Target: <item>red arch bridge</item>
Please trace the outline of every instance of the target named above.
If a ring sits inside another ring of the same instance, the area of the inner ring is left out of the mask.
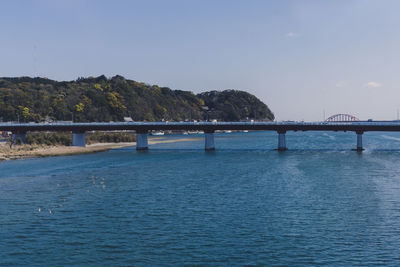
[[[346,114],[336,114],[332,116],[331,116],[324,121],[329,122],[346,122],[357,121],[361,121],[358,118],[352,115]]]
[[[95,123],[53,123],[49,124],[39,123],[0,123],[0,131],[8,131],[12,132],[12,140],[21,139],[24,143],[27,132],[48,131],[54,132],[61,131],[65,132],[68,131],[73,133],[73,146],[85,146],[85,132],[90,131],[135,131],[137,135],[136,149],[140,150],[144,150],[148,149],[148,133],[151,131],[204,131],[205,141],[205,150],[215,150],[214,139],[214,132],[220,130],[276,131],[278,134],[278,145],[277,149],[282,151],[287,149],[285,135],[287,131],[350,131],[356,133],[356,146],[355,150],[362,151],[362,134],[367,131],[400,131],[400,122],[396,121],[383,121],[379,122],[361,121],[335,121],[313,122],[288,122],[123,122]]]

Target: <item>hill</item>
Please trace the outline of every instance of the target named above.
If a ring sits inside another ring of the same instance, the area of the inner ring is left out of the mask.
[[[21,77],[17,78],[0,78],[0,119],[4,121],[43,121],[46,117],[55,120],[82,122],[99,121],[122,121],[124,117],[130,117],[135,121],[156,121],[167,120],[171,121],[192,120],[207,120],[216,119],[220,121],[232,121],[252,119],[259,120],[274,120],[274,115],[267,106],[255,96],[243,91],[229,90],[220,92],[216,91],[207,92],[196,95],[189,91],[173,90],[167,87],[160,87],[130,80],[118,75],[108,79],[103,75],[98,77],[80,78],[74,81],[64,81],[60,82],[44,78]]]

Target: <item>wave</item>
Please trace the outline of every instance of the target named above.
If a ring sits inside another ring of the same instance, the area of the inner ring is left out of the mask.
[[[323,133],[324,136],[326,136],[332,140],[333,140],[337,139],[333,136],[326,133]]]
[[[382,135],[380,136],[386,139],[398,141],[400,141],[400,137],[395,137],[386,135]]]

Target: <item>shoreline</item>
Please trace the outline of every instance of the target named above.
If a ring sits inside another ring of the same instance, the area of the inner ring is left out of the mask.
[[[61,146],[30,145],[26,145],[14,146],[10,149],[9,145],[6,143],[0,143],[0,161],[15,160],[22,159],[35,158],[76,155],[96,153],[103,152],[113,149],[121,148],[125,147],[136,146],[136,142],[123,142],[119,143],[96,143],[88,145],[85,147]],[[164,143],[172,143],[179,142],[196,141],[204,139],[202,138],[196,138],[194,137],[188,138],[168,139],[164,137],[157,137],[149,139],[149,145]]]

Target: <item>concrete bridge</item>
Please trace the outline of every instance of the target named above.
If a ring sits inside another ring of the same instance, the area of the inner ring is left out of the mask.
[[[9,131],[13,133],[12,138],[15,142],[19,137],[24,143],[26,139],[26,133],[30,131],[49,131],[53,132],[58,131],[68,131],[73,133],[73,146],[85,146],[85,133],[88,131],[120,131],[129,130],[137,132],[137,150],[144,150],[148,149],[148,135],[149,131],[165,131],[170,130],[193,131],[204,131],[205,139],[205,150],[215,150],[214,137],[214,132],[218,130],[239,130],[262,131],[276,131],[278,134],[278,150],[283,151],[287,149],[285,135],[287,131],[341,131],[345,132],[350,131],[356,133],[356,151],[363,151],[362,140],[362,136],[364,132],[371,131],[400,131],[400,122],[396,121],[382,121],[378,122],[362,121],[340,122],[324,122],[120,122],[100,123],[96,122],[92,123],[53,123],[49,124],[39,123],[0,123],[0,131]]]

